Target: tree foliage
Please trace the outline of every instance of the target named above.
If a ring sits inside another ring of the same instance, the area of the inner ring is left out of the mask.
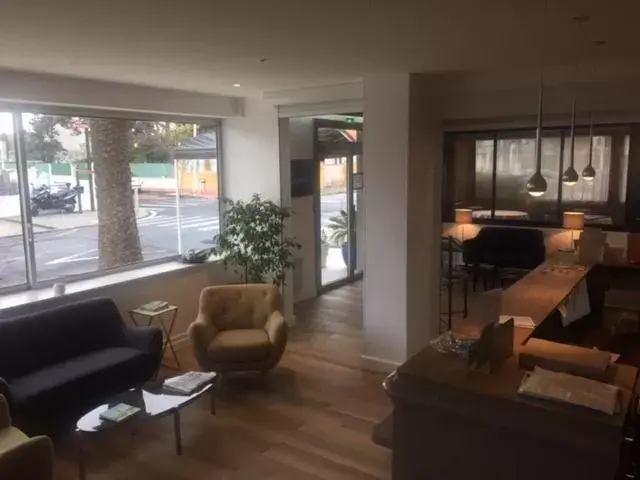
[[[194,135],[194,127],[190,124],[178,124],[170,122],[159,122],[137,121],[133,123],[132,134],[132,161],[136,162],[157,163],[165,163],[171,161],[171,150],[182,143],[186,141]]]
[[[29,128],[25,129],[25,134],[24,138],[27,157],[30,160],[48,163],[52,163],[60,159],[60,156],[66,153],[67,151],[59,140],[59,127],[66,128],[71,128],[73,124],[73,117],[42,115],[38,114],[32,116],[29,122]]]
[[[339,215],[334,216],[329,218],[328,230],[330,230],[329,237],[329,242],[333,245],[340,246],[348,243],[349,227],[349,222],[347,212],[344,210],[340,210]]]
[[[225,268],[231,265],[237,273],[242,274],[244,282],[261,283],[270,281],[279,286],[284,284],[286,271],[293,267],[293,250],[301,248],[294,238],[286,236],[284,232],[285,223],[291,215],[291,210],[280,206],[270,201],[262,199],[260,195],[254,194],[250,202],[224,200],[227,207],[224,213],[224,227],[219,236],[219,244],[215,252],[222,256]]]
[[[30,118],[28,126],[25,130],[25,146],[28,160],[49,163],[64,161],[67,151],[60,140],[60,130],[68,130],[73,135],[80,135],[90,125],[91,119],[77,117],[35,114]],[[183,124],[168,122],[134,121],[131,125],[132,139],[130,153],[130,162],[162,163],[171,162],[171,150],[191,138],[195,132],[192,124]]]

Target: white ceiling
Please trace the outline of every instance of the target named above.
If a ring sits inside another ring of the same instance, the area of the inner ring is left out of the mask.
[[[0,9],[0,67],[211,93],[251,95],[272,91],[353,82],[372,72],[441,72],[536,67],[538,63],[543,0],[242,0],[219,1],[165,0],[19,0],[4,3]],[[607,38],[608,44],[600,51],[600,58],[620,66],[640,64],[640,37],[635,24],[640,16],[640,0],[548,0],[545,62],[556,65],[571,64],[575,58],[585,58],[588,40]],[[570,18],[585,11],[593,18],[578,31]]]

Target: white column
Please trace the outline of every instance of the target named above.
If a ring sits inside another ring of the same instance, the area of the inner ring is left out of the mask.
[[[302,247],[297,254],[300,265],[300,270],[295,277],[295,302],[315,297],[317,293],[316,249],[319,248],[318,243],[316,224],[317,220],[314,206],[315,198],[313,193],[320,189],[317,182],[311,195],[293,198],[292,203],[294,214],[292,221],[292,232]],[[314,126],[312,117],[289,118],[290,138],[290,156],[291,162],[314,159]]]
[[[292,208],[291,189],[291,173],[290,158],[291,142],[289,124],[289,119],[279,119],[279,151],[280,173],[281,197],[281,206]],[[284,310],[285,319],[290,326],[295,325],[295,316],[293,307],[294,301],[294,272],[290,269],[286,275],[285,284],[283,288]],[[290,218],[285,228],[284,234],[287,236],[293,236],[292,218]],[[294,252],[294,257],[297,253],[298,252]]]
[[[286,162],[281,163],[281,152],[288,160],[288,135],[285,130],[281,139],[276,106],[259,99],[246,98],[244,116],[225,119],[222,126],[222,141],[223,157],[222,174],[223,196],[235,200],[248,200],[256,193],[283,206],[290,206],[290,194],[288,194],[290,182],[290,170]],[[285,309],[284,314],[289,323],[293,323],[293,296],[289,285],[284,291]]]
[[[362,358],[364,368],[388,372],[426,345],[437,332],[439,312],[439,248],[441,180],[441,128],[437,106],[431,99],[436,97],[434,84],[428,77],[405,74],[384,74],[365,77],[364,125],[365,201],[367,212],[365,219],[366,250],[365,255],[363,306],[365,346]]]
[[[223,161],[223,195],[234,200],[249,200],[254,193],[260,193],[266,198],[279,203],[281,194],[280,183],[279,142],[277,110],[274,106],[259,99],[246,98],[244,117],[229,118],[223,121],[222,135]]]

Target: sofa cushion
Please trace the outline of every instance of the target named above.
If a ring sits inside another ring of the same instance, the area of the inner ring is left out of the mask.
[[[105,348],[124,345],[123,323],[117,307],[111,299],[97,298],[40,311],[17,317],[0,319],[0,377],[11,380],[52,365]]]
[[[268,357],[272,348],[267,334],[264,329],[239,329],[222,331],[215,336],[207,350],[209,358],[214,362],[245,362],[258,361]]]
[[[128,347],[117,347],[99,350],[67,361],[52,365],[12,381],[11,388],[15,401],[28,407],[44,403],[52,412],[58,407],[64,407],[74,403],[78,404],[100,402],[102,394],[111,395],[131,387],[132,376],[140,376],[140,370],[147,367],[150,358],[142,352]]]

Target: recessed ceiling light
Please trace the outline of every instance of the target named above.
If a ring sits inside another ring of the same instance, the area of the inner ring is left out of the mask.
[[[234,82],[233,87],[237,88],[241,87],[241,84],[237,83],[235,83]]]

